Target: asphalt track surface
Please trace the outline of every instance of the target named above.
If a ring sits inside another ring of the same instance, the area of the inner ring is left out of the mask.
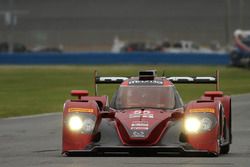
[[[219,157],[120,157],[64,157],[60,155],[61,139],[61,122],[62,118],[61,113],[56,113],[45,115],[26,117],[4,119],[0,119],[0,166],[3,167],[69,167],[101,167],[99,166],[106,167],[130,167],[134,166],[139,167],[158,167],[162,166],[183,167],[208,167],[212,166],[225,167],[239,166],[240,167],[250,167],[250,98],[250,94],[245,95],[235,96],[233,98],[233,142],[230,153],[227,155],[223,155]]]

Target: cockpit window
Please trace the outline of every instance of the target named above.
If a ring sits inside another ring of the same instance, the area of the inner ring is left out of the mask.
[[[120,87],[114,99],[113,100],[113,107],[117,109],[140,108],[151,108],[170,109],[174,109],[176,105],[175,90],[173,87],[155,86],[127,86],[125,87]]]

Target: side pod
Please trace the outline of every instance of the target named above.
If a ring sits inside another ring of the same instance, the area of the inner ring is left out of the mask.
[[[95,137],[97,133],[97,130],[101,120],[100,114],[99,107],[96,101],[92,100],[67,100],[65,103],[64,107],[63,116],[63,126],[62,149],[62,153],[65,154],[69,153],[72,151],[80,150],[84,150],[87,145],[91,144],[94,139],[95,141]]]
[[[184,118],[184,128],[185,134],[187,138],[188,143],[194,148],[198,150],[205,150],[216,155],[218,155],[220,152],[219,138],[220,134],[220,102],[218,102],[210,100],[196,100],[198,101],[193,101],[187,104],[186,110]]]

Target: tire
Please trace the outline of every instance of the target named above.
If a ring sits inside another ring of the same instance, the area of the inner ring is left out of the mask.
[[[230,150],[230,144],[228,144],[224,146],[221,146],[220,151],[221,154],[228,154]]]
[[[230,150],[230,144],[227,144],[220,147],[220,153],[223,154],[228,154]],[[226,120],[224,117],[224,121],[225,123],[223,129],[225,130],[223,130],[225,134],[224,133],[224,138],[226,135],[229,139],[230,138],[229,129],[227,129],[226,124]],[[230,139],[229,140],[230,142]]]

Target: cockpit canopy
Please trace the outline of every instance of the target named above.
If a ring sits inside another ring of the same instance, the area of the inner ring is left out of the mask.
[[[178,108],[183,106],[183,103],[179,95],[174,86],[155,86],[141,85],[139,86],[130,85],[126,86],[120,86],[120,87],[114,96],[111,103],[111,107],[117,109],[121,109],[142,108],[148,108],[167,109],[173,109]]]

